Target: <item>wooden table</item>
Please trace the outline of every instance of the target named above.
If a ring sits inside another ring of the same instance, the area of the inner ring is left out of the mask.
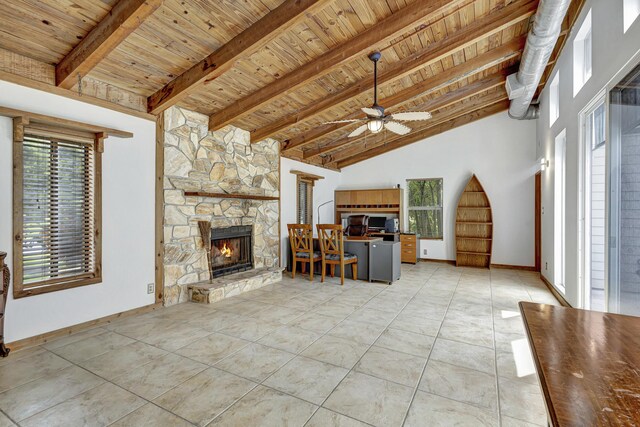
[[[525,302],[519,302],[520,307],[549,416],[549,423],[554,426],[640,426],[640,318]]]

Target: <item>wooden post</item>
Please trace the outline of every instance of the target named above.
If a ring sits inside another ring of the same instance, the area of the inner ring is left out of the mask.
[[[0,283],[1,287],[0,288],[0,357],[7,357],[11,349],[6,348],[4,342],[4,318],[7,299],[9,286],[10,276],[9,268],[4,261],[7,255],[5,252],[0,252],[0,275],[2,279]]]

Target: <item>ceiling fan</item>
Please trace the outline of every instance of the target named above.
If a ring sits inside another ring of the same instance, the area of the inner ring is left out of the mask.
[[[362,108],[362,110],[367,116],[366,118],[356,119],[341,120],[325,122],[324,124],[351,123],[364,122],[364,123],[351,132],[347,137],[356,137],[368,130],[375,134],[381,132],[383,128],[399,135],[407,135],[412,129],[398,121],[421,121],[430,119],[433,116],[428,112],[404,112],[392,114],[385,114],[384,107],[377,104],[377,64],[381,57],[381,52],[373,52],[368,57],[374,64],[374,102],[372,106]]]

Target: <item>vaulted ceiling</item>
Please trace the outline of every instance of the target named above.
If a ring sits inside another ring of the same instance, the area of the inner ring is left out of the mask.
[[[507,109],[504,81],[516,68],[539,0],[87,0],[0,0],[0,59],[9,53],[51,68],[51,85],[74,90],[86,79],[108,88],[118,88],[154,115],[175,104],[209,115],[212,130],[231,124],[250,131],[253,143],[271,137],[281,142],[282,155],[329,168],[340,168]],[[367,55],[376,49],[383,54],[378,68],[379,102],[390,112],[430,110],[434,118],[424,122],[410,122],[413,132],[402,137],[385,131],[347,139],[354,124],[322,124],[327,121],[364,116],[359,108],[373,104],[373,69]],[[564,30],[548,67],[555,61],[584,0],[574,0],[565,20]]]

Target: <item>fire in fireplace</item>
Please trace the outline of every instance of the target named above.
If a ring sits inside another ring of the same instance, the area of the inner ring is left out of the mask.
[[[244,271],[253,268],[253,261],[252,226],[237,226],[222,228],[213,228],[211,231],[211,255],[212,277],[218,277],[240,271]]]

